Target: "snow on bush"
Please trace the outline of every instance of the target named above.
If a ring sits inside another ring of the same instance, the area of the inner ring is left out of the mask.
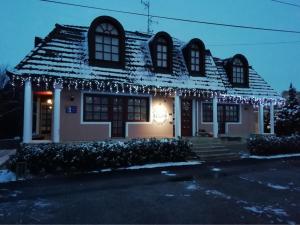
[[[77,171],[86,171],[96,169],[123,167],[148,163],[170,162],[183,161],[191,152],[191,147],[189,142],[181,139],[165,139],[161,140],[155,139],[137,139],[126,142],[116,142],[110,141],[75,143],[66,143],[28,144],[22,145],[15,156],[10,161],[10,168],[15,171],[17,162],[27,162],[27,167],[31,173],[38,173],[45,172],[49,173]]]
[[[250,152],[250,154],[255,155],[266,155],[283,154],[296,153],[300,153],[300,136],[298,135],[286,136],[277,137],[274,135],[255,135],[251,137],[250,137],[247,142],[247,146]]]

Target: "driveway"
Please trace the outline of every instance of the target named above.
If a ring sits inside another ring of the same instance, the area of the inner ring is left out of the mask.
[[[231,162],[211,163],[196,166],[141,170],[108,172],[100,174],[89,174],[77,176],[29,180],[21,182],[16,182],[0,185],[0,223],[7,223],[133,223],[137,224],[144,223],[260,223],[287,223],[291,224],[300,223],[300,158],[280,160],[253,160],[248,159]]]

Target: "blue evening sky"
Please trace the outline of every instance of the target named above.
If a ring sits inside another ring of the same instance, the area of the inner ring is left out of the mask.
[[[300,90],[300,34],[281,33],[227,28],[165,20],[156,18],[152,28],[154,32],[165,31],[171,35],[185,41],[197,37],[203,40],[214,56],[222,58],[226,58],[238,53],[242,53],[248,58],[249,64],[253,66],[256,71],[279,92],[288,88],[290,81]],[[0,43],[0,63],[14,67],[33,48],[35,36],[45,37],[54,27],[55,23],[79,25],[88,26],[95,17],[102,15],[109,15],[119,20],[126,30],[136,31],[146,31],[146,18],[142,17],[89,9],[45,3],[38,0],[0,0],[0,6],[1,10],[0,17],[1,36]],[[157,15],[199,20],[264,27],[271,27],[281,29],[300,30],[300,8],[281,4],[268,0],[151,0],[151,13]],[[138,0],[59,0],[63,1],[100,7],[129,11],[146,12]],[[241,43],[286,42],[287,41],[298,41],[297,43],[283,44],[248,45],[234,45]],[[296,4],[300,4],[300,0],[283,0]]]

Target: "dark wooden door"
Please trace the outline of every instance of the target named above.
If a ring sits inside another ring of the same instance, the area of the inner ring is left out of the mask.
[[[218,108],[218,133],[221,134],[225,134],[226,118],[225,111],[225,107],[223,105],[219,105]]]
[[[181,104],[181,135],[184,136],[192,136],[192,100],[188,99],[182,99]]]
[[[112,137],[124,137],[125,124],[124,117],[124,98],[120,97],[113,97],[112,100],[112,128],[111,133],[112,131]]]

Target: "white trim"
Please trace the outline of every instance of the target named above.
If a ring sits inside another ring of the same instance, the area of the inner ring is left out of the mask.
[[[271,134],[275,134],[274,123],[275,125],[274,116],[274,104],[275,103],[271,102],[270,107],[270,132]]]
[[[175,112],[175,138],[180,137],[181,137],[181,98],[178,94],[176,95],[175,96],[174,102]]]
[[[80,124],[83,125],[108,125],[109,127],[109,138],[111,138],[111,123],[110,121],[94,122],[87,122],[83,121],[83,98],[84,94],[97,94],[101,95],[118,96],[137,97],[148,97],[149,99],[149,122],[125,122],[125,138],[129,137],[128,136],[128,125],[141,124],[152,124],[153,120],[152,109],[152,96],[147,94],[138,94],[116,93],[112,93],[93,91],[81,91],[80,108]]]
[[[23,143],[30,143],[32,140],[32,115],[33,97],[31,81],[30,80],[26,80],[24,84],[24,103],[23,122]]]
[[[152,103],[153,101],[152,96],[147,95],[146,97],[150,98],[149,99],[149,121],[147,122],[125,122],[125,138],[128,138],[128,133],[129,125],[149,125],[153,123],[153,117],[152,112],[153,108]]]
[[[84,94],[89,93],[95,93],[93,92],[82,91],[81,93],[80,102],[80,124],[83,125],[108,125],[109,129],[108,133],[108,137],[111,138],[111,122],[87,122],[83,121],[83,101],[84,103],[83,98]]]
[[[241,125],[242,123],[242,106],[244,105],[240,104],[226,103],[223,104],[230,105],[239,105],[239,121],[237,122],[226,122],[225,125],[225,134],[228,134],[229,130],[228,132],[228,125]],[[212,102],[201,102],[201,112],[200,110],[201,114],[200,116],[201,120],[201,124],[208,125],[212,124],[212,122],[203,122],[203,103],[207,103],[212,104]],[[222,105],[222,103],[219,103],[219,105]]]
[[[194,100],[193,98],[192,103],[192,136],[195,136],[196,134],[196,129],[197,131],[196,127],[197,119],[196,104],[197,103],[195,98]]]
[[[39,95],[37,95],[37,98],[36,105],[37,103],[36,108],[36,132],[35,130],[37,136],[38,135],[40,134],[40,109],[41,99]]]

